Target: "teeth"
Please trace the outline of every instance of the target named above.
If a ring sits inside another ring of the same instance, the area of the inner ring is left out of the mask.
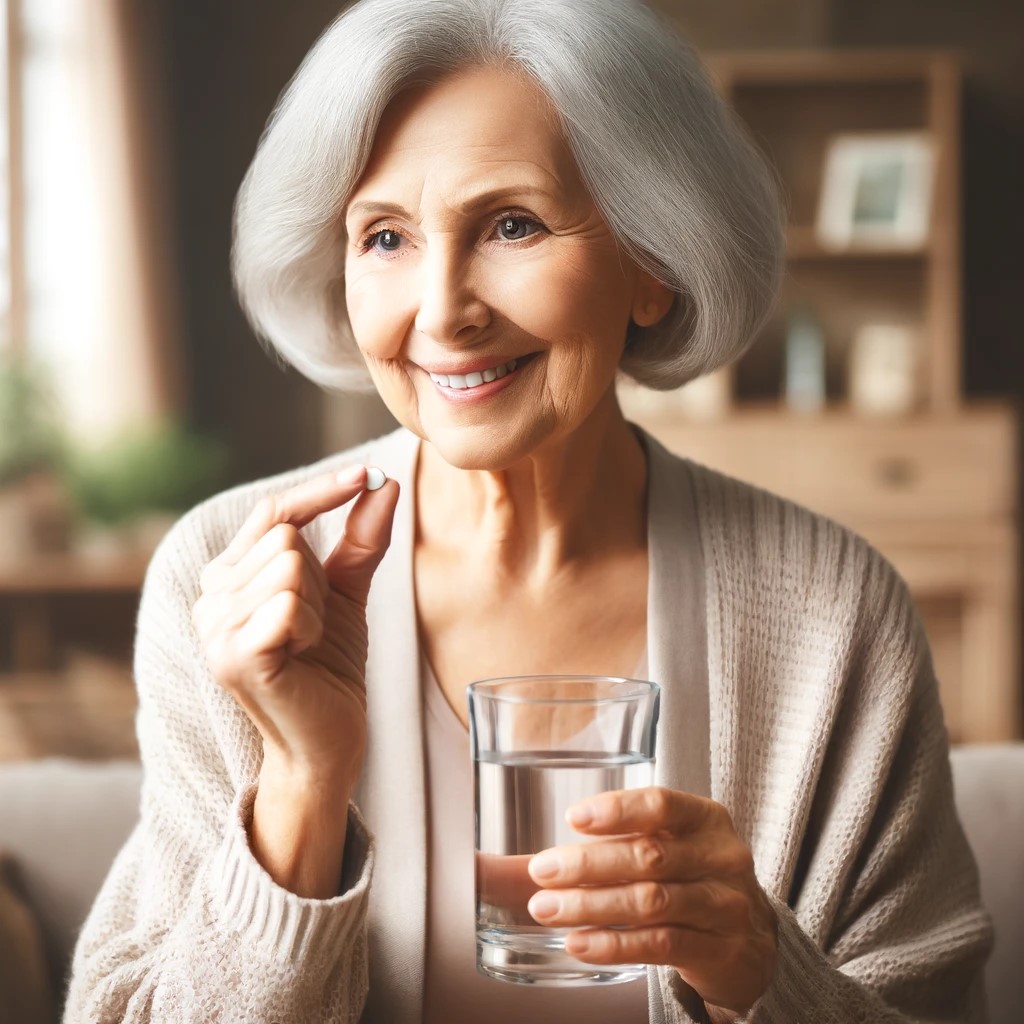
[[[431,379],[442,386],[459,390],[468,389],[502,378],[516,369],[518,364],[515,358],[506,364],[479,372],[474,372],[466,375],[454,374],[447,375],[430,373]]]

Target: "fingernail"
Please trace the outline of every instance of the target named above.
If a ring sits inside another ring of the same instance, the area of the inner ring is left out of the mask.
[[[560,899],[552,893],[546,892],[541,892],[534,895],[529,902],[528,909],[532,916],[541,918],[550,917],[558,913],[561,906]]]
[[[594,819],[593,809],[588,805],[585,804],[577,807],[570,808],[567,814],[567,819],[569,824],[574,827],[588,826]]]
[[[367,468],[367,480],[366,489],[372,491],[379,489],[383,486],[387,479],[386,475],[381,469],[374,467]]]
[[[590,948],[590,940],[585,933],[580,933],[576,932],[569,935],[565,941],[565,948],[568,953],[573,954],[585,953]]]
[[[535,878],[551,878],[558,874],[560,867],[560,863],[558,855],[548,852],[536,856],[529,862],[529,870],[531,875]]]

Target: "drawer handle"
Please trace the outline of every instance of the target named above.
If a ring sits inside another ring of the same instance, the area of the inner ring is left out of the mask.
[[[878,477],[885,486],[895,488],[904,488],[913,484],[917,475],[915,465],[909,458],[895,457],[884,460],[878,464],[877,471]]]

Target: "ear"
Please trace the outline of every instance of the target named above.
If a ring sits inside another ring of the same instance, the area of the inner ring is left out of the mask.
[[[647,271],[638,270],[631,315],[632,320],[637,326],[646,327],[656,324],[668,313],[676,296],[675,292]]]

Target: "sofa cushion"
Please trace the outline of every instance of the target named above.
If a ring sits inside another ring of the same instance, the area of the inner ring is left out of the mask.
[[[57,758],[37,761],[0,764],[0,846],[16,860],[26,896],[41,926],[52,976],[60,986],[78,932],[115,857],[138,818],[141,769],[137,761],[93,763]]]
[[[79,929],[114,858],[137,820],[141,768],[137,762],[89,763],[59,759],[0,765],[0,849],[6,849],[17,861],[28,899],[41,925],[53,977],[61,978]],[[996,949],[986,971],[991,1024],[1017,1022],[1024,999],[1024,974],[1019,965],[1024,943],[1024,918],[1019,910],[1024,881],[1024,744],[954,747],[951,758],[958,811],[980,867],[982,899],[996,921]]]
[[[978,863],[982,901],[994,920],[995,948],[986,968],[990,1024],[1019,1024],[1024,1003],[1024,972],[1020,969],[1024,954],[1024,914],[1021,909],[1024,890],[1024,743],[954,747],[951,753],[955,794],[958,812]]]
[[[49,971],[40,927],[25,897],[18,879],[16,866],[9,854],[0,851],[0,1005],[2,1018],[20,1024],[49,1024],[52,1019],[52,1003]]]

